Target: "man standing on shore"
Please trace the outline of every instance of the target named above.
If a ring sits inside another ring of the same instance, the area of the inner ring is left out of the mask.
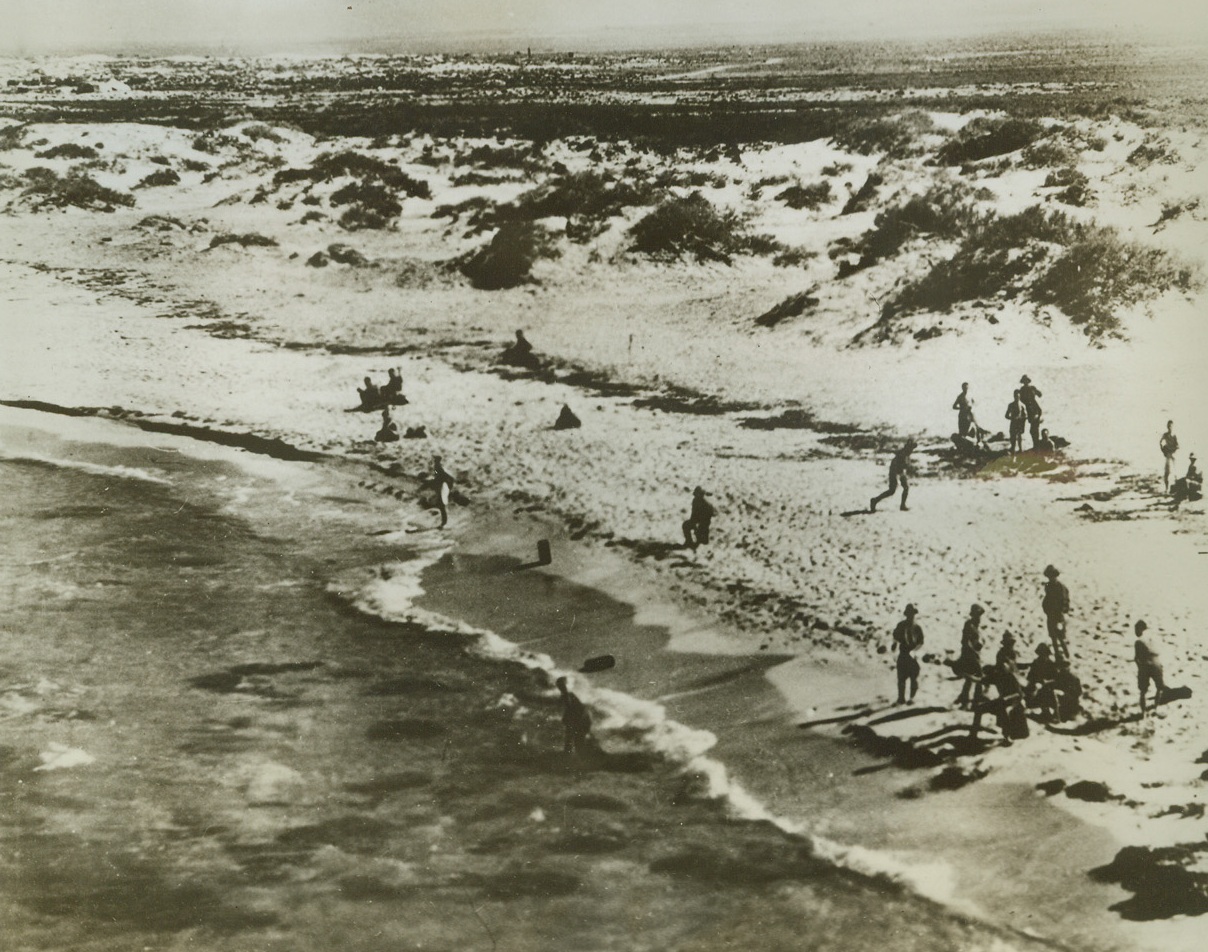
[[[958,434],[962,437],[968,437],[972,432],[975,436],[975,427],[971,402],[968,397],[969,384],[966,382],[961,384],[961,390],[954,402],[952,409],[958,410]]]
[[[870,499],[870,512],[875,512],[879,502],[894,495],[897,491],[900,482],[902,489],[900,508],[903,512],[908,510],[907,499],[909,490],[908,475],[910,456],[917,444],[913,439],[908,439],[901,448],[894,456],[890,464],[888,489],[881,494]]]
[[[1044,570],[1047,580],[1042,601],[1042,608],[1046,617],[1048,633],[1053,643],[1055,659],[1069,661],[1069,655],[1066,636],[1067,632],[1065,617],[1070,608],[1068,588],[1058,580],[1059,570],[1049,564]]]
[[[1008,406],[1004,417],[1009,421],[1010,452],[1014,454],[1022,452],[1022,438],[1026,425],[1027,411],[1020,398],[1020,392],[1017,388],[1013,394],[1012,402]]]
[[[1140,706],[1143,714],[1147,711],[1146,696],[1151,680],[1155,687],[1154,704],[1155,708],[1160,702],[1167,690],[1164,680],[1164,673],[1153,636],[1146,635],[1147,623],[1143,620],[1138,620],[1135,625],[1134,659],[1137,669]]]
[[[1040,439],[1040,425],[1042,417],[1042,410],[1037,399],[1043,394],[1031,383],[1030,377],[1025,374],[1021,377],[1019,393],[1019,397],[1025,408],[1033,449],[1036,449]]]
[[[564,728],[564,753],[574,755],[586,752],[590,732],[592,724],[590,715],[585,706],[577,696],[569,690],[567,677],[559,677],[555,682],[561,696],[562,710],[562,720]]]
[[[701,544],[708,544],[711,521],[716,509],[704,498],[709,494],[698,485],[694,490],[689,519],[684,522],[682,526],[685,542],[688,547],[694,550]]]
[[[914,621],[918,611],[913,604],[908,604],[904,610],[905,618],[895,627],[892,638],[894,645],[898,651],[896,663],[898,698],[897,704],[913,703],[917,691],[920,665],[917,659],[913,657],[913,652],[922,646],[924,639],[922,628]],[[910,687],[908,700],[906,694],[907,682]]]
[[[1159,446],[1164,458],[1164,490],[1169,493],[1170,487],[1170,478],[1174,465],[1174,459],[1179,446],[1177,437],[1173,433],[1173,421],[1168,421],[1165,432],[1160,437]]]
[[[433,465],[434,473],[432,484],[436,493],[436,505],[441,517],[440,527],[446,527],[448,520],[448,505],[454,480],[443,468],[441,455],[433,456]]]

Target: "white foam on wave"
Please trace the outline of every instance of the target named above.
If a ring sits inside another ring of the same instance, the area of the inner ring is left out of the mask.
[[[977,910],[955,901],[956,872],[945,863],[919,863],[863,847],[838,844],[810,832],[806,824],[776,814],[729,775],[725,764],[707,755],[718,739],[709,731],[690,727],[669,718],[663,705],[611,689],[595,687],[577,671],[573,675],[577,696],[598,714],[597,729],[604,733],[625,729],[641,731],[644,745],[675,763],[701,781],[700,797],[723,802],[733,818],[770,822],[788,834],[808,840],[817,858],[862,874],[897,881],[922,896],[975,915]],[[412,560],[383,566],[378,575],[367,582],[349,585],[334,583],[329,589],[363,612],[391,621],[416,624],[434,632],[475,638],[471,651],[479,657],[518,662],[547,672],[553,678],[573,673],[559,668],[548,655],[528,651],[495,633],[416,606],[414,602],[424,594],[421,573],[444,554],[442,549]]]
[[[18,462],[30,462],[83,472],[94,475],[136,480],[164,485],[172,485],[171,480],[144,469],[117,464],[101,464],[78,460],[72,460],[32,453],[12,453],[0,446],[0,460]]]

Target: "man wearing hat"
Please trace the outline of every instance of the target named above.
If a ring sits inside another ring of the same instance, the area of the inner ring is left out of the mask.
[[[897,491],[900,482],[902,489],[902,495],[900,509],[904,511],[908,510],[907,501],[909,486],[907,477],[911,454],[918,444],[912,439],[908,439],[894,456],[890,464],[888,489],[881,494],[870,499],[870,512],[875,512],[879,502],[894,495]]]
[[[981,677],[982,665],[980,653],[983,646],[980,634],[980,625],[984,609],[978,604],[973,604],[970,608],[969,618],[964,622],[960,654],[953,666],[953,673],[964,678],[964,686],[955,702],[961,708],[970,702],[975,684]]]
[[[913,604],[908,604],[904,611],[905,618],[895,627],[892,638],[894,644],[898,651],[896,664],[898,695],[897,704],[912,703],[917,692],[920,667],[918,660],[913,657],[913,652],[922,646],[924,639],[922,628],[914,621],[918,611]],[[910,686],[909,699],[907,699],[905,690],[908,681]]]
[[[1146,694],[1152,680],[1155,689],[1154,702],[1156,707],[1167,690],[1164,680],[1164,674],[1156,645],[1152,637],[1147,635],[1147,623],[1143,620],[1138,620],[1135,625],[1134,661],[1137,667],[1139,696],[1142,713],[1146,712]]]
[[[715,513],[715,508],[705,499],[708,494],[702,487],[698,486],[694,488],[692,505],[689,518],[682,525],[685,543],[689,548],[695,550],[699,544],[707,544],[709,540],[709,530],[712,518]]]
[[[1048,633],[1052,641],[1056,659],[1070,660],[1066,638],[1067,631],[1065,617],[1070,609],[1068,588],[1058,580],[1059,572],[1053,565],[1049,565],[1043,570],[1047,580],[1042,601],[1042,608],[1046,617]]]
[[[1043,395],[1037,388],[1033,386],[1029,376],[1025,374],[1020,379],[1019,397],[1025,408],[1032,442],[1032,448],[1036,449],[1040,439],[1040,424],[1042,417],[1042,411],[1037,398]]]
[[[1195,501],[1202,498],[1203,477],[1196,463],[1197,457],[1192,453],[1188,456],[1189,464],[1187,472],[1185,476],[1176,481],[1171,494],[1174,500],[1174,507],[1176,510],[1182,501]]]

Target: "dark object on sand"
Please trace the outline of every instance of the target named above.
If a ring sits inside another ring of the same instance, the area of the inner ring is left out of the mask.
[[[564,751],[571,755],[590,752],[589,739],[592,724],[590,715],[581,701],[573,692],[569,691],[567,677],[561,677],[556,680],[556,685],[560,692],[563,710],[562,717],[564,728]]]
[[[973,460],[984,462],[999,458],[1008,454],[1009,450],[1005,448],[997,448],[989,446],[986,442],[979,442],[958,434],[952,434],[951,439],[959,455]]]
[[[574,413],[567,404],[564,404],[556,421],[553,428],[556,430],[561,430],[577,428],[581,427],[581,421]]]
[[[612,669],[616,664],[616,660],[614,656],[606,654],[586,659],[580,669],[580,673],[589,673],[602,671]]]
[[[550,565],[552,562],[552,554],[549,540],[545,539],[540,539],[537,544],[537,553],[539,566]]]
[[[375,442],[384,443],[398,442],[400,438],[397,426],[392,420],[384,423],[374,436]]]
[[[1196,464],[1196,454],[1189,454],[1189,465],[1186,475],[1176,480],[1171,490],[1171,494],[1175,509],[1184,501],[1197,501],[1202,498],[1203,480],[1202,474]]]
[[[426,428],[423,424],[419,426],[412,426],[407,428],[404,434],[404,439],[423,439],[427,438]]]

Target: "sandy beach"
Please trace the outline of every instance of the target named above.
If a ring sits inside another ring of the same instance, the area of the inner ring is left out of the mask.
[[[1174,508],[1162,489],[1158,436],[1171,418],[1186,454],[1208,448],[1205,382],[1203,105],[1159,98],[1080,108],[1062,91],[1047,115],[1031,100],[1020,146],[948,163],[941,157],[1003,131],[1011,111],[979,102],[986,91],[885,107],[870,148],[851,132],[722,148],[649,146],[624,136],[490,137],[410,130],[372,138],[265,119],[298,108],[284,97],[207,129],[107,117],[111,101],[136,102],[127,64],[91,63],[95,87],[65,104],[29,77],[81,74],[79,61],[4,66],[32,91],[6,94],[0,228],[4,425],[11,428],[108,427],[143,441],[227,442],[225,453],[317,468],[358,502],[357,535],[369,548],[342,563],[335,590],[388,620],[485,632],[570,672],[592,655],[614,654],[615,669],[574,678],[607,751],[657,753],[653,791],[696,778],[701,823],[745,819],[758,842],[745,857],[797,843],[874,892],[887,878],[920,903],[937,903],[962,924],[908,932],[917,949],[977,943],[1047,941],[1073,949],[1195,949],[1207,904],[1203,864],[1205,549],[1202,500]],[[1031,720],[1029,737],[1007,746],[993,729],[971,745],[950,667],[970,603],[983,604],[987,662],[1009,630],[1025,663],[1047,639],[1040,603],[1046,564],[1058,566],[1071,594],[1069,647],[1084,690],[1082,716],[1063,725]],[[1060,454],[970,461],[953,449],[954,395],[969,380],[979,423],[994,432],[1022,373],[1042,389],[1046,424],[1070,443]],[[732,948],[750,916],[765,945],[789,948],[800,892],[786,890],[763,911],[730,895],[710,931],[577,934],[572,948]],[[663,257],[634,250],[635,229],[656,207],[696,195],[729,215],[728,231],[767,240],[729,249],[685,242]],[[512,287],[482,288],[483,248],[515,222],[542,229],[551,243]],[[1157,631],[1168,679],[1194,694],[1140,718],[1132,650],[1136,618]],[[424,426],[426,438],[374,444],[378,414],[355,412],[358,381],[400,367],[408,403],[394,411],[401,428]],[[911,602],[926,635],[917,703],[896,708],[891,631]],[[1002,262],[1001,284],[931,308],[926,276],[941,262]],[[1117,262],[1112,282],[1046,304],[1045,273],[1084,249]],[[527,691],[544,704],[543,743],[558,752],[553,695],[511,654],[482,697]],[[867,504],[884,487],[889,456],[908,436],[918,440],[909,511]],[[536,936],[551,911],[537,886],[515,902],[532,929],[491,932],[501,948],[545,947]],[[457,482],[449,528],[439,532],[423,486],[436,452]],[[682,547],[680,526],[698,484],[718,509],[708,546]],[[1004,251],[985,237],[1031,207],[1059,217]],[[610,909],[633,904],[667,866],[635,846],[625,861],[646,871]],[[112,195],[58,203],[39,167],[61,183],[84,174]],[[348,227],[341,210],[371,211],[387,187],[401,208],[381,226]],[[504,367],[497,357],[521,327],[544,369]],[[684,923],[717,897],[709,891],[664,899]],[[553,542],[554,564],[508,575],[543,537]],[[450,74],[472,87],[471,64],[408,64],[415,75]],[[310,514],[324,535],[353,551],[349,523]],[[43,723],[18,692],[5,694],[21,731]],[[787,187],[822,184],[805,206],[780,197]],[[70,947],[75,938],[30,935],[28,948]],[[552,428],[564,403],[583,421],[578,430]],[[873,925],[839,945],[866,949],[878,933]],[[185,75],[161,64],[143,71],[162,84]],[[633,75],[686,82],[667,64]],[[344,720],[365,716],[356,697],[341,697]],[[469,933],[426,936],[451,949]],[[664,815],[645,806],[651,841]],[[295,771],[322,771],[318,749]],[[468,846],[459,873],[480,875]],[[903,899],[902,921],[927,918]],[[1055,197],[1074,182],[1081,204]]]

